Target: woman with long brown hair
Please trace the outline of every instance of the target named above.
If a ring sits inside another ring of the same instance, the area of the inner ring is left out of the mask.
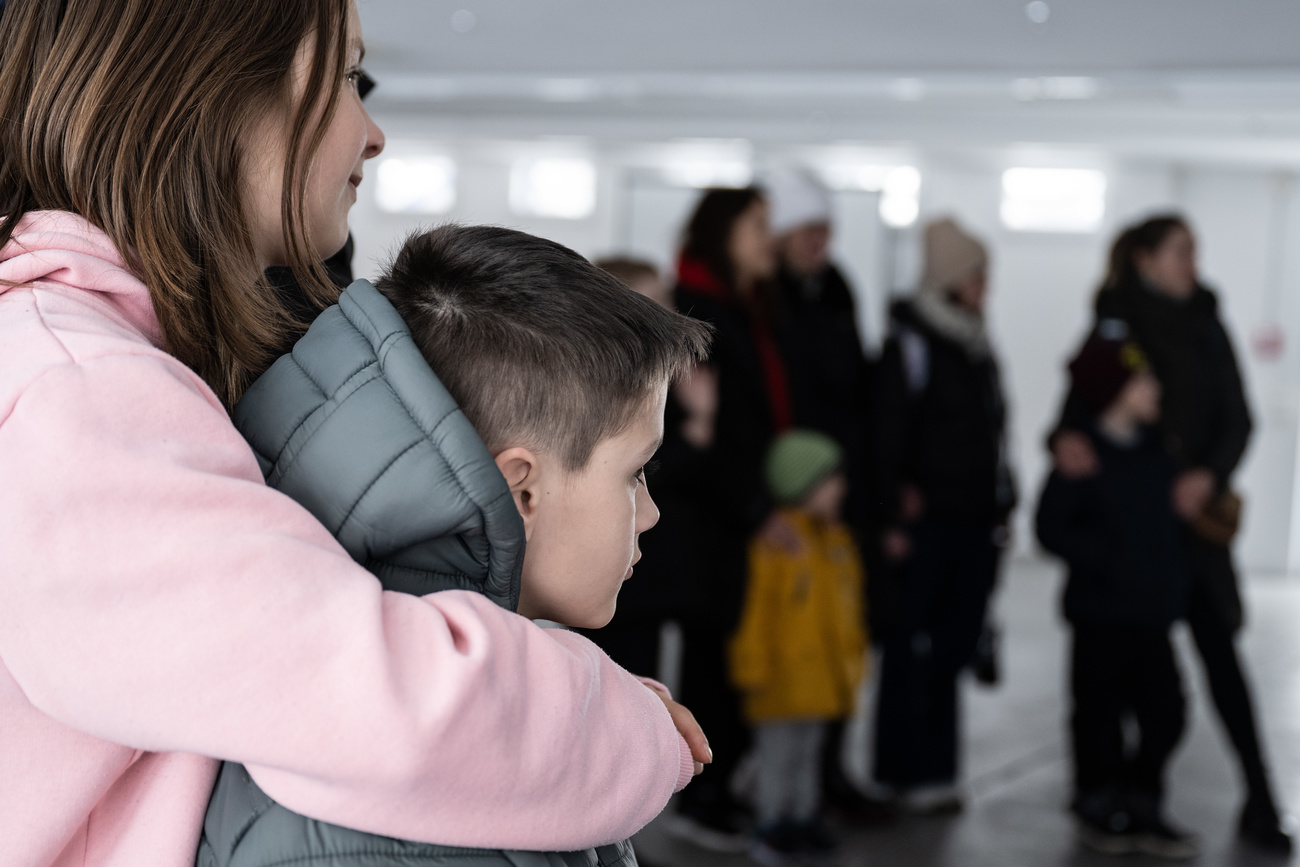
[[[500,845],[500,820],[538,829],[539,848],[576,849],[627,836],[655,815],[691,771],[691,759],[662,700],[576,635],[543,631],[473,594],[455,592],[419,597],[385,592],[305,509],[264,485],[256,457],[229,421],[228,410],[286,340],[303,327],[262,275],[268,267],[290,265],[317,308],[338,295],[315,263],[343,245],[364,162],[380,152],[384,139],[360,103],[362,36],[352,0],[10,0],[0,21],[0,579],[0,829],[7,865],[190,865],[219,758],[243,762],[263,789],[289,808],[320,819],[411,839]]]

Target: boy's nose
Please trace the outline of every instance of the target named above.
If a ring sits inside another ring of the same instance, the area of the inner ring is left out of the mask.
[[[653,528],[659,521],[661,513],[650,494],[646,485],[642,484],[637,490],[636,515],[636,530],[638,534]]]

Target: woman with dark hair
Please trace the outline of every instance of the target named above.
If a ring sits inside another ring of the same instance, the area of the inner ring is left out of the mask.
[[[289,265],[315,311],[337,302],[340,293],[317,264],[342,247],[366,161],[380,153],[385,140],[362,106],[361,23],[353,0],[10,0],[0,21],[0,500],[0,832],[6,865],[194,865],[201,825],[220,759],[242,762],[265,790],[294,812],[397,837],[493,846],[504,819],[538,830],[537,848],[574,849],[628,836],[655,815],[689,772],[686,752],[663,700],[579,636],[543,630],[477,594],[454,591],[421,597],[386,591],[303,506],[266,486],[257,458],[228,413],[303,322],[264,274]],[[499,764],[488,742],[507,725],[519,758]],[[538,678],[537,665],[554,666],[557,677]]]
[[[1244,618],[1230,547],[1238,502],[1230,492],[1230,480],[1247,446],[1252,424],[1235,355],[1219,315],[1217,298],[1198,281],[1195,238],[1183,216],[1170,214],[1153,217],[1122,232],[1112,247],[1107,275],[1095,301],[1096,320],[1122,319],[1148,356],[1163,393],[1159,431],[1167,451],[1180,468],[1173,492],[1174,508],[1189,526],[1185,536],[1194,575],[1186,614],[1214,702],[1239,759],[1248,796],[1238,821],[1241,837],[1272,851],[1290,852],[1292,839],[1280,828],[1279,816],[1261,751],[1252,702],[1234,641]],[[1096,471],[1096,457],[1080,429],[1079,399],[1071,394],[1051,443],[1054,464],[1066,477],[1085,477]]]
[[[771,520],[773,505],[763,485],[762,462],[773,437],[791,425],[791,402],[785,367],[774,332],[770,300],[777,259],[768,224],[768,203],[758,188],[708,190],[699,202],[685,230],[674,300],[678,310],[712,324],[716,329],[709,366],[716,381],[716,408],[711,442],[683,437],[683,414],[666,420],[663,465],[654,482],[665,513],[674,512],[672,526],[657,528],[655,540],[647,538],[643,561],[649,568],[660,550],[682,563],[695,588],[680,619],[684,640],[681,694],[709,735],[714,749],[714,765],[683,794],[675,828],[695,842],[718,849],[742,846],[743,818],[729,791],[729,782],[748,739],[728,676],[726,643],[740,616],[748,543],[756,532],[781,533],[781,524]]]

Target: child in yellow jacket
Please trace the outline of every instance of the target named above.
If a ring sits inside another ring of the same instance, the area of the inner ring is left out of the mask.
[[[758,774],[756,798],[759,823],[750,853],[763,864],[778,865],[807,852],[835,848],[818,819],[821,749],[828,722],[849,716],[863,671],[867,641],[863,613],[863,572],[859,554],[840,516],[848,485],[841,467],[842,451],[832,439],[814,431],[794,430],[783,435],[773,444],[766,461],[766,480],[799,544],[785,546],[758,539],[751,545],[748,583],[742,619],[730,645],[733,684],[743,693],[745,716],[755,728]]]

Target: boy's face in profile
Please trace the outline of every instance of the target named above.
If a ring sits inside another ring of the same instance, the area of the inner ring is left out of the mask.
[[[625,432],[598,442],[585,468],[569,472],[557,456],[520,447],[505,448],[495,459],[509,484],[524,522],[527,540],[518,613],[530,618],[550,620],[574,627],[598,628],[607,624],[614,614],[617,594],[639,557],[638,536],[656,524],[660,515],[646,487],[643,469],[662,441],[667,385],[663,385],[647,400]]]

